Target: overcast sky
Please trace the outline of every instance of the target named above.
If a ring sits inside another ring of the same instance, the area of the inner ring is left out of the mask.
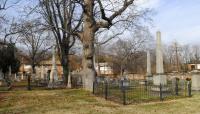
[[[153,8],[156,13],[157,14],[153,16],[154,23],[154,27],[151,28],[153,36],[154,35],[155,37],[155,32],[159,29],[162,33],[162,39],[164,43],[170,43],[176,40],[177,41],[183,44],[191,43],[200,44],[200,0],[139,0],[141,5],[142,4],[144,7],[148,7]],[[9,15],[13,15],[17,16],[16,14],[16,10],[12,8],[11,7],[7,13]],[[20,5],[24,5],[23,1]],[[12,2],[14,1],[16,0],[12,0]],[[34,0],[29,0],[32,1]]]

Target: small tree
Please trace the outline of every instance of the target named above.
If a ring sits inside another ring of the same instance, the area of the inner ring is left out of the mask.
[[[115,57],[114,57],[113,61],[114,65],[113,65],[116,72],[117,73],[121,72],[121,75],[123,75],[123,71],[125,70],[133,72],[133,71],[137,72],[138,68],[137,66],[143,67],[144,65],[144,61],[138,59],[144,57],[144,52],[146,48],[147,42],[148,44],[151,40],[151,34],[148,32],[150,31],[136,30],[132,36],[132,37],[126,39],[126,40],[121,39],[117,40],[114,44],[113,43],[110,49],[110,53],[114,54]],[[137,62],[138,60],[139,62]]]
[[[45,55],[47,51],[52,48],[52,40],[51,40],[50,36],[47,31],[42,28],[39,22],[39,20],[33,20],[31,21],[27,21],[21,24],[20,29],[21,29],[20,36],[20,43],[28,49],[27,52],[28,50],[27,54],[28,56],[31,61],[32,71],[32,73],[34,76],[36,72],[35,68],[38,63],[44,59],[44,53]],[[30,75],[28,78],[28,85],[30,85]],[[29,86],[28,88],[30,88]]]
[[[52,48],[52,41],[50,37],[52,37],[47,33],[49,32],[42,29],[38,21],[40,20],[34,20],[32,21],[27,21],[21,24],[22,25],[21,27],[20,38],[19,40],[21,44],[25,46],[28,50],[28,55],[31,61],[31,64],[33,73],[35,73],[35,66],[42,60],[44,55],[48,50]]]
[[[7,74],[5,73],[8,73],[9,69],[10,66],[13,74],[14,73],[18,72],[20,65],[20,61],[16,58],[15,53],[16,49],[14,44],[10,43],[11,44],[5,44],[5,45],[1,47],[0,52],[0,70],[1,68],[4,75],[3,77],[5,81],[6,82],[8,87],[11,89],[12,86],[10,85],[12,85],[11,82],[10,76]]]

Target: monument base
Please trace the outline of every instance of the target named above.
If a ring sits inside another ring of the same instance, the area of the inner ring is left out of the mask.
[[[49,89],[58,88],[57,84],[55,82],[53,83],[49,83],[48,86]]]
[[[199,84],[200,80],[200,72],[196,71],[197,72],[193,72],[192,79],[192,90],[196,91],[200,91],[200,82]]]
[[[162,74],[157,74],[153,76],[153,85],[155,86],[150,89],[155,92],[160,92],[161,88],[160,90],[160,83],[162,87],[162,92],[168,93],[169,87],[165,86],[167,85],[167,79],[166,75]]]
[[[146,81],[149,82],[149,81],[153,81],[153,75],[147,75],[146,77]]]
[[[167,79],[166,75],[162,74],[157,74],[153,76],[153,84],[157,86],[161,84],[162,85],[167,85]]]

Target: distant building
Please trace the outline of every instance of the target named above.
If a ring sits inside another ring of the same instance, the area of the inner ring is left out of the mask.
[[[36,72],[36,78],[40,78],[41,77],[41,73],[43,69],[44,78],[45,77],[47,77],[48,73],[52,72],[51,71],[52,63],[52,56],[49,56],[49,57],[44,60],[43,60],[37,64],[35,68]],[[19,71],[19,75],[22,75],[23,71],[25,73],[31,73],[32,71],[31,64],[29,58],[27,56],[21,55],[20,59],[21,61],[21,65]],[[69,59],[71,68],[71,71],[77,69],[81,69],[81,64],[80,66],[81,61],[80,61],[78,56],[74,55],[70,55]],[[58,55],[56,58],[56,63],[58,75],[58,78],[61,79],[63,75],[63,68],[60,61]]]
[[[100,64],[96,63],[95,66],[95,70],[96,70],[98,75],[113,75],[113,70],[111,66],[107,63],[98,63]]]
[[[187,64],[188,69],[189,71],[196,70],[200,70],[200,64],[190,63],[191,64]]]

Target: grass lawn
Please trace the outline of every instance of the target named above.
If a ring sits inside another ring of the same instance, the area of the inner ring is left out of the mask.
[[[20,91],[9,91],[11,92],[4,91],[0,91],[0,114],[37,114],[199,114],[200,110],[200,94],[196,94],[191,98],[187,98],[169,101],[160,102],[134,105],[130,105],[124,106],[110,101],[106,101],[102,98],[95,97],[90,93],[80,89],[76,90],[62,89],[60,90],[36,90],[28,91],[24,90]]]

